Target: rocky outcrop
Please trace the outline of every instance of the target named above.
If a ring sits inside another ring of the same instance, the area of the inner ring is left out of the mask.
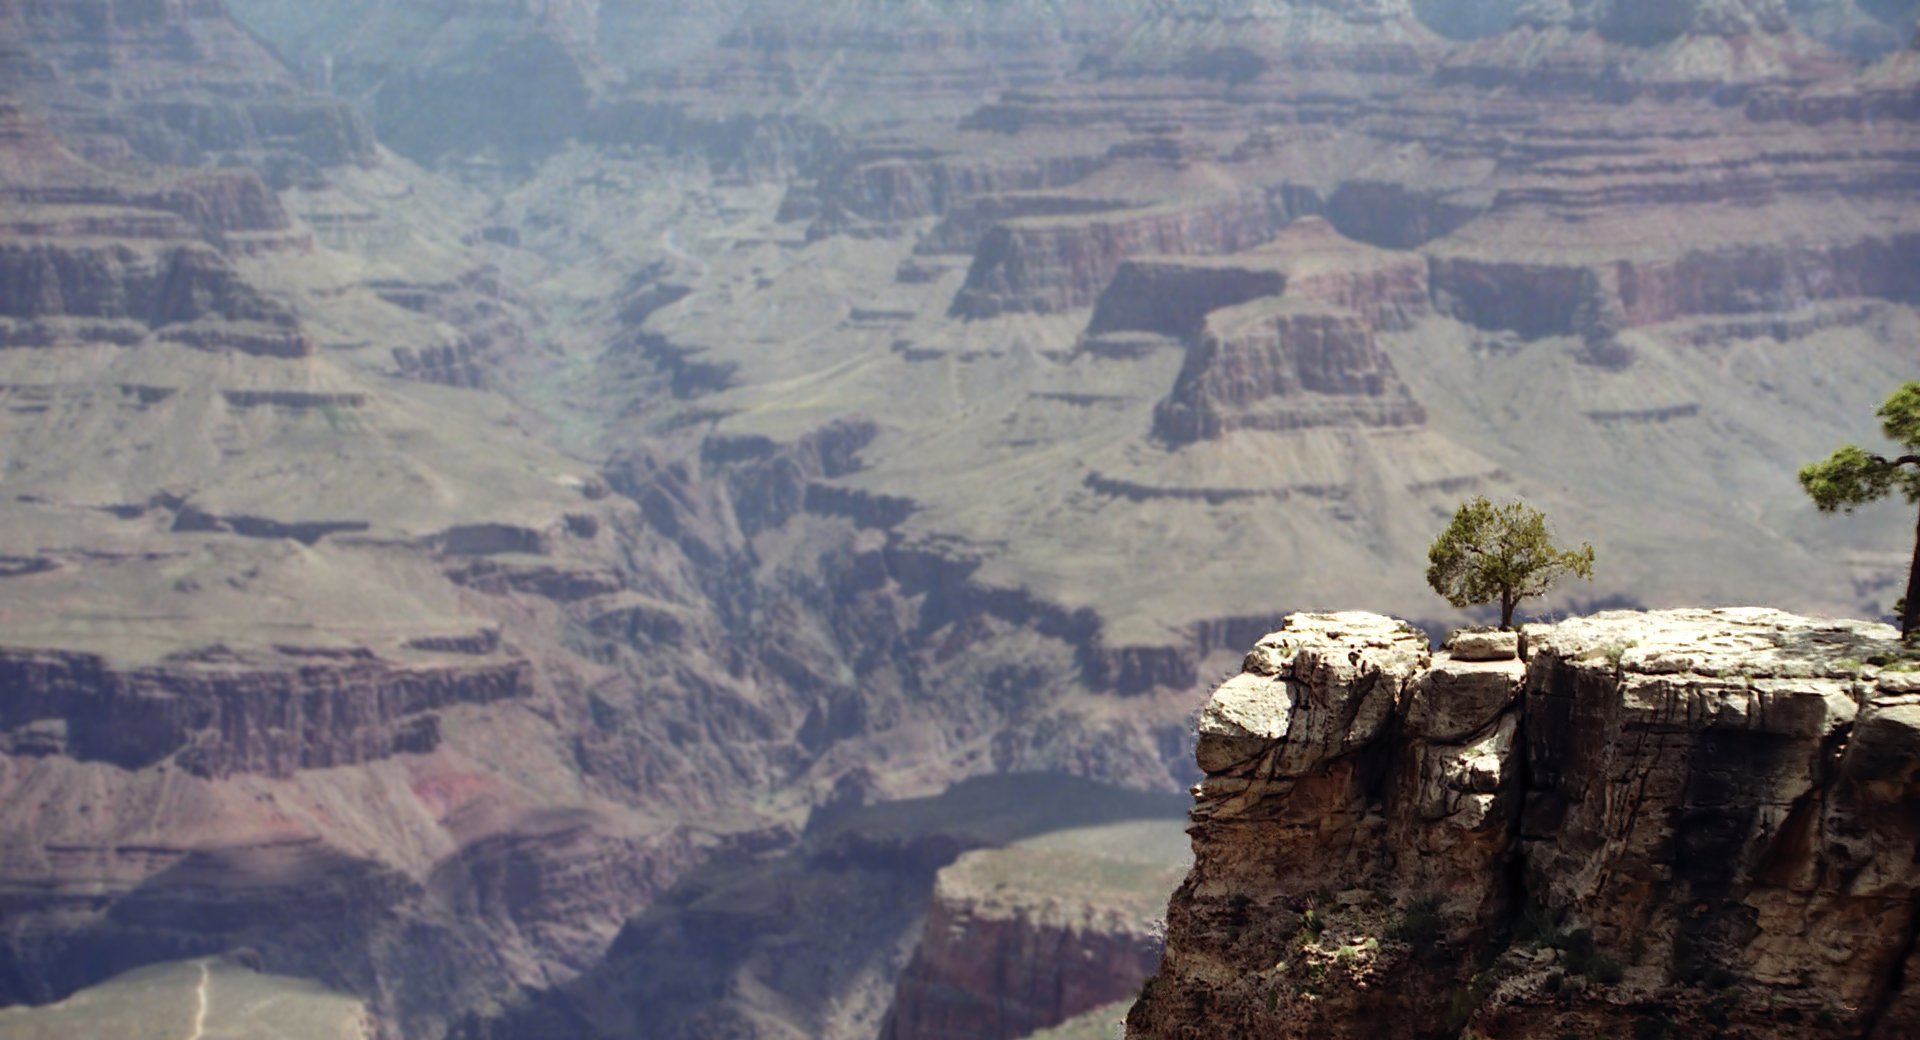
[[[958,201],[950,205],[944,217],[916,243],[915,254],[925,256],[938,255],[973,256],[986,236],[1001,224],[1026,218],[1065,216],[1111,212],[1125,208],[1126,200],[1059,192],[1035,191],[980,195]]]
[[[1106,859],[1059,850],[1017,848],[969,852],[939,874],[919,945],[899,982],[881,1037],[885,1040],[932,1040],[943,1037],[977,1037],[986,1040],[1013,1040],[1132,995],[1160,958],[1156,899],[1140,897],[1157,882],[1177,883],[1181,868]]]
[[[1750,118],[1761,121],[1790,120],[1810,125],[1820,125],[1841,120],[1866,124],[1876,120],[1920,121],[1920,49],[1913,47],[1912,28],[1907,28],[1906,48],[1893,52],[1857,76],[1822,81],[1795,89],[1776,89],[1754,93],[1745,107]]]
[[[1269,241],[1249,251],[1222,257],[1145,257],[1123,263],[1098,300],[1086,331],[1089,340],[1111,333],[1150,333],[1178,339],[1198,336],[1209,314],[1265,298],[1281,297],[1304,306],[1328,307],[1351,313],[1376,331],[1406,330],[1429,311],[1428,266],[1415,256],[1370,247],[1342,236],[1325,218],[1305,217],[1286,226]]]
[[[371,131],[349,102],[306,92],[270,50],[231,20],[225,3],[107,0],[82,4],[15,4],[0,13],[0,24],[21,48],[0,55],[0,76],[30,97],[43,99],[57,129],[91,159],[139,158],[179,166],[217,165],[223,160],[244,161],[279,186],[319,183],[328,167],[375,164],[378,155]]]
[[[807,231],[811,239],[838,233],[890,233],[910,221],[941,216],[971,198],[1058,188],[1084,178],[1102,163],[1099,155],[1066,155],[1032,158],[981,158],[976,156],[909,151],[868,150],[851,154],[821,176],[817,191],[820,214]]]
[[[1345,239],[1324,219],[1306,217],[1256,249],[1226,257],[1154,257],[1125,262],[1100,297],[1079,348],[1097,356],[1127,357],[1169,339],[1185,350],[1185,360],[1171,392],[1155,407],[1153,433],[1164,443],[1176,445],[1217,438],[1235,429],[1280,431],[1322,426],[1392,427],[1420,425],[1426,417],[1375,342],[1374,332],[1405,330],[1429,311],[1427,266],[1416,257],[1376,249]]]
[[[325,171],[336,166],[376,166],[379,154],[373,131],[357,110],[344,100],[288,92],[282,96],[245,99],[170,96],[130,105],[121,119],[141,156],[160,162],[188,165],[220,158],[241,158],[250,162],[276,187],[316,187],[325,184]]]
[[[1167,956],[1129,1015],[1130,1037],[1344,1037],[1529,1037],[1554,1035],[1904,1037],[1920,1015],[1912,980],[1920,876],[1911,854],[1920,833],[1908,809],[1920,792],[1920,670],[1889,627],[1742,609],[1608,613],[1525,629],[1523,638],[1463,635],[1437,654],[1408,626],[1371,614],[1296,615],[1249,654],[1244,671],[1217,689],[1200,719],[1192,872],[1170,904]]]
[[[1696,248],[1674,255],[1638,256],[1594,263],[1508,259],[1491,256],[1473,246],[1437,245],[1432,251],[1432,286],[1444,310],[1477,327],[1515,331],[1526,338],[1573,334],[1597,340],[1620,330],[1703,316],[1794,313],[1812,304],[1844,299],[1910,299],[1913,290],[1897,273],[1920,256],[1920,235],[1896,232],[1828,242],[1733,243],[1717,249]]]
[[[1212,314],[1191,348],[1171,394],[1155,408],[1154,433],[1171,445],[1216,438],[1236,429],[1279,431],[1321,426],[1418,426],[1427,416],[1398,377],[1390,360],[1376,346],[1370,324],[1355,312],[1282,300],[1249,304]]]
[[[403,377],[447,386],[477,388],[485,386],[487,382],[486,370],[482,367],[478,353],[471,342],[464,341],[421,348],[394,348],[393,357],[397,373]]]
[[[0,244],[0,317],[33,323],[75,318],[133,322],[159,332],[166,339],[205,349],[274,357],[301,357],[316,350],[289,309],[242,280],[222,254],[200,244],[117,243],[92,239],[18,240]]]
[[[1686,0],[1672,3],[1643,0],[1550,0],[1520,6],[1510,31],[1470,45],[1448,56],[1438,73],[1440,81],[1523,87],[1535,91],[1591,95],[1621,101],[1640,96],[1667,98],[1734,95],[1759,86],[1806,81],[1833,73],[1839,65],[1831,53],[1793,28],[1779,0]]]
[[[1264,197],[1255,195],[1092,215],[1017,219],[1000,225],[985,236],[951,311],[957,318],[980,319],[1010,312],[1054,313],[1093,304],[1127,257],[1148,254],[1181,255],[1231,253],[1249,248],[1271,239],[1277,225]]]

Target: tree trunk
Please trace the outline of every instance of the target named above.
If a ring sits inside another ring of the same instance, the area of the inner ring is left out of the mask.
[[[1901,621],[1902,635],[1904,639],[1911,639],[1920,633],[1920,521],[1917,521],[1915,553],[1911,564]]]
[[[1516,600],[1512,593],[1503,590],[1501,604],[1501,616],[1500,631],[1511,631],[1512,621]]]

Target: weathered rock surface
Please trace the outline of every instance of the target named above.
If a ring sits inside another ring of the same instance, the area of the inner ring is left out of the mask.
[[[1477,663],[1429,653],[1424,636],[1377,614],[1298,615],[1261,642],[1200,716],[1198,756],[1207,778],[1194,790],[1195,868],[1171,902],[1166,958],[1128,1017],[1130,1037],[1256,1036],[1531,1037],[1566,1033],[1889,1038],[1908,1034],[1920,1005],[1910,983],[1920,879],[1912,861],[1920,748],[1914,659],[1885,625],[1808,619],[1761,608],[1608,613],[1526,628],[1526,659]]]
[[[1538,90],[1586,93],[1623,99],[1644,94],[1671,98],[1743,90],[1761,84],[1802,81],[1830,73],[1837,65],[1833,54],[1795,30],[1779,0],[1685,0],[1673,3],[1651,3],[1640,0],[1551,0],[1520,7],[1510,32],[1473,44],[1448,58],[1440,73],[1441,79],[1485,84],[1524,84]]]
[[[1000,158],[973,152],[935,153],[875,150],[855,152],[821,174],[817,194],[819,214],[808,231],[811,238],[841,233],[862,234],[885,233],[926,217],[943,217],[969,201],[1059,188],[1084,178],[1101,164],[1101,156],[1080,154]],[[947,232],[950,244],[956,233]]]
[[[1173,390],[1155,412],[1155,432],[1171,444],[1216,438],[1236,429],[1283,431],[1318,426],[1409,426],[1424,423],[1425,413],[1399,381],[1391,363],[1375,345],[1370,327],[1361,315],[1341,310],[1294,304],[1284,299],[1215,312],[1195,340]]]
[[[242,772],[288,777],[298,770],[357,765],[403,753],[429,753],[439,744],[437,709],[526,696],[531,685],[527,661],[507,659],[402,665],[346,653],[344,661],[188,662],[127,671],[87,655],[0,650],[0,687],[7,695],[0,709],[0,743],[12,754],[58,755],[140,769],[171,759],[191,773],[216,778]]]
[[[1160,959],[1160,888],[1177,883],[1186,866],[1183,839],[1149,824],[1104,828],[1111,836],[1104,839],[1096,828],[1013,847],[969,852],[940,872],[913,957],[902,974],[881,1036],[890,1040],[931,1040],[936,1037],[965,1036],[1013,1040],[1132,996]]]
[[[376,146],[367,125],[346,101],[305,91],[266,46],[233,22],[222,2],[109,0],[83,4],[11,3],[0,9],[0,25],[10,45],[0,56],[0,78],[48,111],[51,122],[87,157],[108,162],[135,156],[156,162],[186,166],[211,165],[223,159],[244,161],[278,185],[317,182],[326,168],[377,162]]]
[[[952,312],[957,317],[978,319],[1009,312],[1053,313],[1093,304],[1127,257],[1142,254],[1206,254],[1238,252],[1268,240],[1275,229],[1274,218],[1263,196],[1163,205],[1141,211],[1021,218],[998,225],[983,238],[964,287],[954,301]]]

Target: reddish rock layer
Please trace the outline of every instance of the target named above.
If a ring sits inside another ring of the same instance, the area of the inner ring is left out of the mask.
[[[949,1037],[1013,1040],[1132,995],[1159,959],[1159,943],[1146,912],[1082,897],[1084,888],[1098,889],[1097,875],[1139,876],[1149,892],[1156,873],[1171,883],[1180,873],[1044,850],[1017,848],[969,853],[941,872],[915,954],[900,980],[881,1037],[885,1040],[932,1040]],[[1116,884],[1111,899],[1123,899],[1128,894]]]
[[[1216,438],[1236,429],[1279,431],[1321,426],[1411,426],[1425,423],[1425,413],[1400,381],[1390,361],[1375,345],[1371,326],[1361,315],[1343,310],[1278,301],[1251,304],[1213,314],[1193,342],[1172,393],[1155,409],[1154,432],[1171,445]]]
[[[1663,256],[1594,263],[1511,260],[1451,253],[1445,243],[1433,250],[1432,285],[1454,317],[1483,328],[1511,330],[1527,337],[1568,334],[1592,335],[1700,316],[1792,312],[1813,303],[1843,299],[1911,300],[1914,290],[1902,273],[1920,261],[1920,233],[1900,232],[1829,243],[1804,242],[1740,244]]]
[[[170,758],[189,771],[214,778],[241,772],[287,777],[297,770],[360,764],[397,754],[427,752],[439,744],[436,710],[460,704],[479,704],[526,695],[530,681],[527,662],[510,659],[491,662],[404,666],[371,660],[313,663],[291,661],[267,666],[217,662],[165,665],[124,672],[89,654],[0,652],[0,738],[11,753],[52,754],[140,769]]]

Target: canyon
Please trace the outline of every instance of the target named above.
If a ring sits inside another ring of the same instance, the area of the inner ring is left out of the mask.
[[[1465,495],[1524,496],[1600,553],[1598,581],[1541,603],[1555,617],[1611,606],[1770,603],[1807,615],[1881,616],[1905,567],[1911,518],[1891,509],[1829,524],[1806,505],[1792,473],[1842,440],[1870,438],[1872,408],[1915,370],[1920,82],[1909,4],[1850,0],[1514,3],[1282,0],[1092,3],[223,0],[0,1],[0,1016],[56,1016],[149,993],[172,1013],[199,970],[319,1001],[317,1015],[378,1037],[1027,1035],[1091,1015],[1109,1026],[1158,958],[1157,914],[1185,863],[1166,841],[1195,779],[1191,717],[1216,679],[1291,612],[1364,603],[1438,633],[1468,620],[1424,589],[1424,547]],[[1423,885],[1475,893],[1497,844],[1491,830],[1452,835]],[[1466,770],[1433,798],[1507,821],[1506,782]],[[1486,1029],[1596,1021],[1602,1011],[1515,997]],[[1449,930],[1517,914],[1504,890],[1443,910]],[[1737,929],[1719,892],[1700,916],[1718,957]],[[1612,946],[1620,921],[1582,917],[1602,954],[1654,980]],[[1531,893],[1573,867],[1542,859]]]

